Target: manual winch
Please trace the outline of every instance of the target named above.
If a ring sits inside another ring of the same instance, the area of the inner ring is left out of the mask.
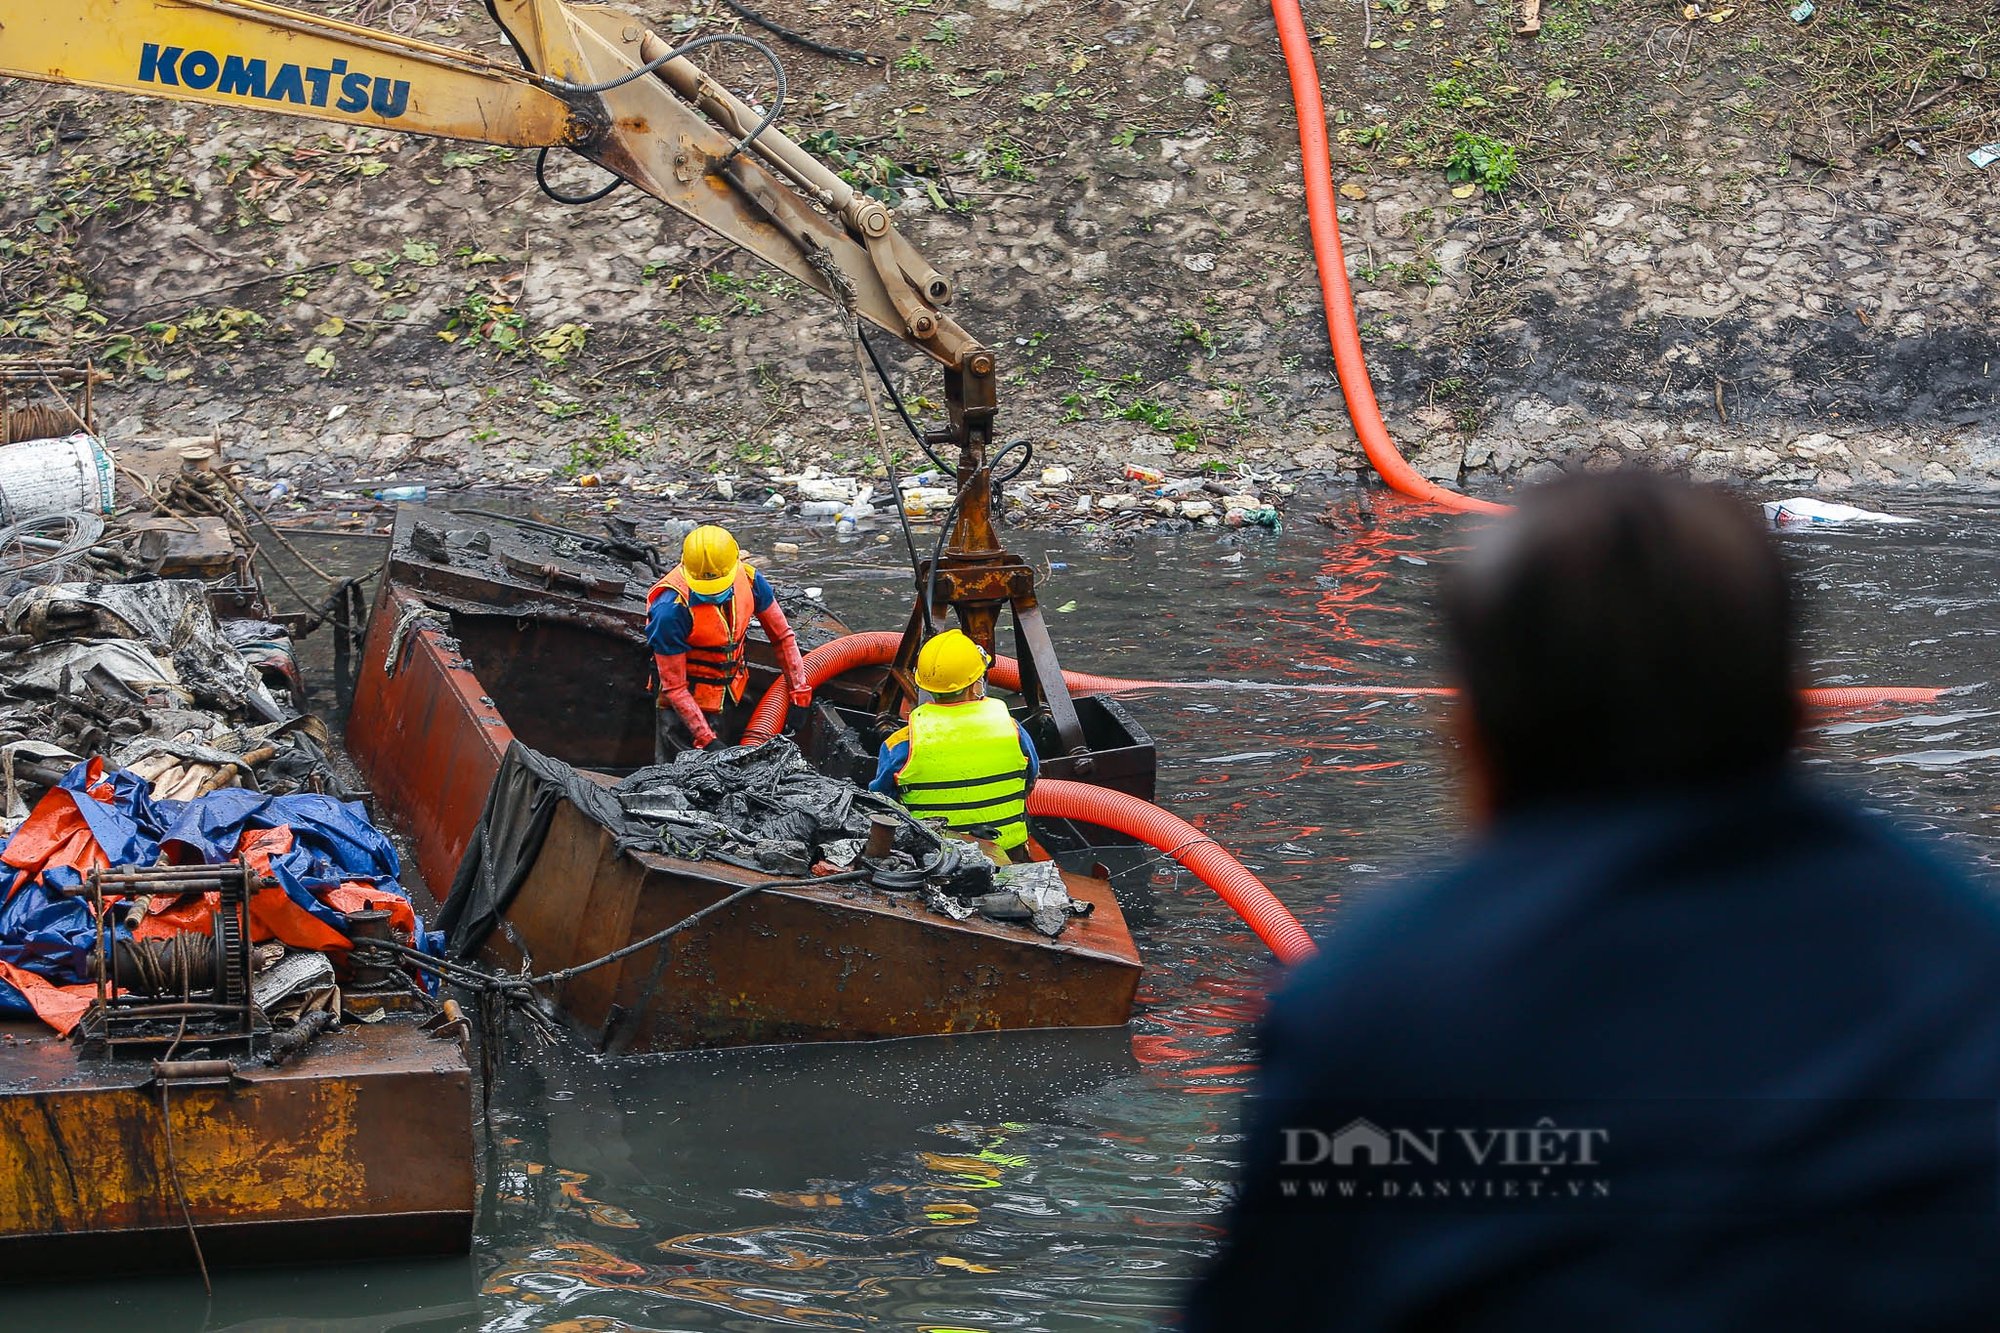
[[[98,992],[76,1029],[74,1037],[87,1055],[152,1058],[176,1047],[254,1056],[268,1039],[270,1027],[253,1000],[250,901],[254,890],[273,885],[241,861],[217,865],[113,867],[91,871],[82,883],[64,892],[89,899],[97,927],[92,969]],[[106,896],[131,900],[200,892],[217,894],[211,936],[183,935],[167,940],[138,940],[118,936]]]

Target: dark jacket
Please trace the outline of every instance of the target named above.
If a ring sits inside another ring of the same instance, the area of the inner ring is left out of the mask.
[[[1789,778],[1723,794],[1550,811],[1507,822],[1445,871],[1357,908],[1275,999],[1262,1031],[1263,1071],[1249,1115],[1243,1185],[1222,1255],[1191,1297],[1188,1326],[1199,1329],[1670,1329],[1982,1326],[2000,1321],[1995,1148],[2000,1132],[2000,909],[1992,895],[1879,821]],[[1540,1166],[1520,1133],[1544,1128]]]

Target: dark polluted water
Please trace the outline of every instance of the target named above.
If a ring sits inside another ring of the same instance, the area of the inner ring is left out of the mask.
[[[1157,1327],[1217,1238],[1259,1003],[1275,977],[1269,954],[1203,885],[1166,864],[1120,886],[1147,968],[1131,1027],[605,1060],[516,1044],[492,1099],[478,1237],[470,1261],[220,1275],[212,1304],[192,1278],[9,1292],[11,1321],[61,1320],[66,1326],[229,1329],[744,1330],[768,1328],[974,1330]],[[1460,539],[1451,521],[1386,497],[1338,494],[1323,524],[1295,516],[1282,533],[1109,543],[1077,533],[1007,538],[1047,571],[1041,598],[1068,667],[1158,679],[1429,685],[1440,681],[1432,592]],[[1815,530],[1785,537],[1808,594],[1814,683],[1951,686],[1939,705],[1843,714],[1816,725],[1810,763],[1908,825],[1941,834],[1965,860],[1990,865],[2000,801],[2000,734],[1990,677],[2000,620],[2000,506],[1984,498],[1930,496],[1874,502],[1922,520],[1913,526]],[[1149,692],[1128,702],[1160,744],[1162,802],[1238,853],[1313,930],[1337,929],[1343,905],[1449,853],[1459,828],[1440,705],[1417,699],[1338,699],[1270,688]],[[857,628],[899,625],[908,605],[908,565],[893,526],[852,537],[743,528],[747,549],[800,540],[805,550],[768,566],[787,581],[814,585]]]

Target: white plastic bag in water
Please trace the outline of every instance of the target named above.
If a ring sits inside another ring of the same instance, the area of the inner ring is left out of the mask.
[[[1781,528],[1858,523],[1897,524],[1912,523],[1918,520],[1805,497],[1793,497],[1782,501],[1765,502],[1763,507],[1767,520],[1773,528]]]

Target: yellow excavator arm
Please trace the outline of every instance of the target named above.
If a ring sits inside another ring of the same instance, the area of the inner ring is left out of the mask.
[[[715,33],[675,46],[623,10],[554,0],[487,0],[487,8],[522,57],[519,69],[468,53],[255,0],[0,0],[0,75],[292,115],[340,124],[578,153],[933,358],[942,366],[949,425],[924,435],[925,444],[956,451],[958,490],[948,547],[916,572],[923,602],[913,613],[883,700],[887,712],[895,689],[914,699],[910,671],[933,610],[952,606],[972,637],[991,650],[1000,615],[1011,606],[1024,660],[1022,689],[1031,709],[1044,698],[1077,775],[1089,772],[1088,747],[1034,598],[1034,570],[998,545],[991,510],[996,358],[945,313],[952,287],[895,229],[888,207],[853,187],[771,124],[783,104],[783,68],[767,46],[734,33]],[[773,65],[779,89],[768,113],[727,91],[685,56],[719,42],[753,48]]]
[[[992,433],[994,356],[943,313],[952,287],[895,229],[887,206],[858,191],[774,127],[770,117],[720,86],[641,21],[617,9],[544,0],[488,0],[488,8],[522,57],[518,68],[458,50],[253,0],[0,0],[0,74],[492,144],[569,149],[608,169],[692,219],[934,358],[945,368],[952,429],[937,442],[958,445],[967,476],[983,468]],[[760,42],[719,33],[679,48],[729,41],[758,49],[783,71]]]

